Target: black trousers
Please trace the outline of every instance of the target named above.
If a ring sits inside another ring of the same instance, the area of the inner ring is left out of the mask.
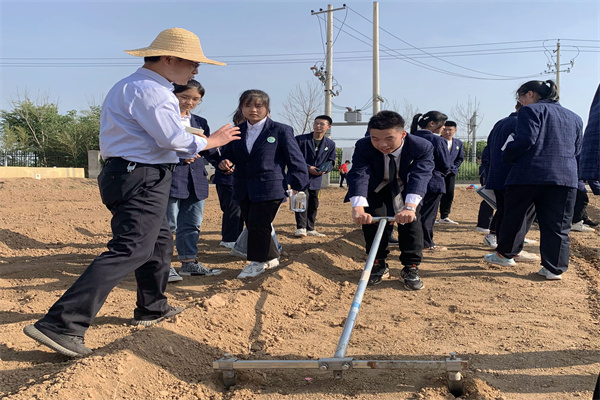
[[[163,315],[167,307],[167,299],[164,293],[166,288],[174,242],[166,218],[166,213],[172,174],[170,169],[138,165],[132,172],[127,172],[128,161],[120,159],[111,159],[105,166],[99,176],[98,180],[102,201],[112,213],[111,226],[113,237],[107,244],[108,250],[95,259],[38,323],[45,328],[56,333],[79,336],[83,336],[114,287],[131,272],[135,272],[137,284],[137,299],[134,318]]]
[[[477,227],[486,229],[490,229],[491,232],[495,232],[495,228],[496,216],[493,207],[488,204],[485,200],[482,200],[479,207],[477,222]]]
[[[569,237],[577,189],[562,186],[544,185],[512,185],[507,187],[505,195],[505,205],[504,216],[498,238],[497,252],[505,257],[512,258],[522,250],[525,231],[522,227],[528,211],[533,203],[535,207],[540,231],[540,246],[541,264],[553,274],[562,274],[568,269],[569,259],[569,249],[570,241]]]
[[[216,188],[222,213],[222,228],[221,226],[222,241],[227,242],[235,242],[243,230],[244,219],[242,218],[240,206],[233,199],[233,185],[225,185],[217,184]]]
[[[454,174],[445,176],[445,181],[446,193],[441,196],[439,209],[440,213],[440,217],[441,219],[449,217],[451,209],[453,202],[455,190],[455,181],[456,177]]]
[[[346,178],[347,174],[345,173],[340,173],[340,181],[339,186],[342,187],[343,187],[343,183]]]
[[[247,198],[240,202],[241,213],[248,230],[247,257],[247,261],[265,262],[279,257],[279,253],[271,237],[271,225],[276,215],[280,205],[283,199],[259,202],[253,202]]]
[[[506,194],[506,190],[494,190],[496,198],[497,210],[494,217],[495,221],[490,229],[491,233],[496,233],[494,234],[499,235],[503,223],[505,211]],[[517,236],[523,236],[523,239],[531,228],[532,225],[536,218],[536,211],[535,204],[531,204],[526,211],[525,217],[522,224]]]
[[[578,190],[576,194],[576,198],[572,223],[576,223],[588,218],[587,211],[586,213],[586,208],[589,203],[589,198],[586,192],[580,191]]]
[[[423,232],[419,213],[420,207],[417,207],[416,215],[417,219],[411,223],[402,225],[398,224],[398,244],[401,254],[399,258],[402,265],[419,265],[422,259],[423,241]],[[365,211],[374,217],[393,216],[395,215],[392,202],[392,195],[388,185],[376,193],[370,193],[367,200],[370,206],[365,208]],[[370,252],[378,227],[378,223],[361,225],[366,244],[366,254]],[[376,259],[385,259],[389,253],[388,246],[389,235],[393,230],[394,225],[387,225],[386,230],[383,235],[376,255]]]
[[[315,230],[315,223],[317,214],[317,210],[319,205],[319,196],[320,190],[314,190],[308,189],[304,191],[307,196],[307,205],[306,210],[302,213],[295,212],[296,225],[297,229],[306,229],[309,231]]]
[[[442,194],[434,193],[427,193],[422,200],[422,205],[420,211],[423,234],[424,247],[428,248],[435,246],[433,239],[433,229],[439,206],[440,201]]]

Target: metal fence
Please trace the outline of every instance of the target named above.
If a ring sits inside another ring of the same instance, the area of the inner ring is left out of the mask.
[[[40,152],[8,151],[2,150],[4,151],[0,151],[0,166],[29,167],[74,167],[72,157],[65,153],[48,153],[44,154]]]

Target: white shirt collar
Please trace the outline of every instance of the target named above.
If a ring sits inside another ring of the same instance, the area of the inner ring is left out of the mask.
[[[251,124],[247,121],[247,126],[249,130],[254,130],[252,131],[258,130],[262,130],[262,129],[264,126],[268,117],[265,117],[260,121],[253,125]]]

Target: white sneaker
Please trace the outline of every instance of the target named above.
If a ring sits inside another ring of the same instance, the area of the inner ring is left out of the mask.
[[[513,259],[507,258],[501,256],[495,252],[488,254],[484,256],[484,260],[489,263],[498,265],[503,266],[512,266],[516,265],[515,261]]]
[[[537,244],[537,240],[525,238],[523,243],[526,244]]]
[[[543,267],[536,273],[539,275],[546,277],[547,280],[560,280],[562,279],[562,275],[558,275],[551,272],[544,267]]]
[[[298,237],[305,237],[307,236],[307,232],[306,229],[302,228],[298,229],[297,230],[295,233],[295,236]]]
[[[326,237],[326,235],[316,231],[317,230],[313,230],[311,231],[307,231],[306,234],[307,236],[322,237]]]
[[[275,259],[270,260],[266,262],[265,269],[272,269],[277,267],[278,265],[279,267],[279,259],[275,258]]]
[[[240,279],[255,277],[261,274],[265,271],[267,263],[263,262],[258,262],[252,261],[244,267],[240,274],[239,274],[237,278]]]
[[[435,224],[439,224],[439,220],[435,220],[434,223]]]
[[[477,226],[475,229],[475,231],[480,232],[487,234],[491,233],[490,232],[490,230],[488,229]]]
[[[247,258],[247,254],[240,251],[239,251],[233,247],[231,249],[229,254],[235,256],[243,258]]]
[[[533,253],[527,252],[523,250],[518,254],[514,257],[514,260],[518,262],[533,262],[540,261],[540,257],[537,254]]]
[[[236,242],[226,242],[222,241],[218,244],[221,246],[229,249],[233,249],[235,245]]]
[[[176,282],[184,280],[183,279],[176,271],[174,267],[170,267],[169,275],[168,277],[168,281],[169,283]]]
[[[576,223],[572,224],[571,229],[571,231],[580,232],[595,232],[595,229],[594,229],[587,225],[583,223],[583,220]]]
[[[483,243],[494,249],[497,247],[497,238],[496,234],[489,233],[491,234],[487,234],[484,236]]]
[[[439,224],[451,224],[458,225],[459,223],[452,220],[448,217],[444,218],[439,220]]]

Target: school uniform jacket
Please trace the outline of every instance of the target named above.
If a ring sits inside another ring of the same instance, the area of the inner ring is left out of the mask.
[[[405,200],[407,194],[416,194],[422,197],[426,195],[428,184],[435,166],[433,151],[433,145],[428,141],[414,135],[406,134],[400,156],[400,164],[398,168],[398,175],[403,184],[402,196]],[[353,168],[347,173],[348,191],[345,198],[345,202],[349,202],[351,197],[360,196],[368,198],[384,179],[384,170],[385,166],[384,159],[387,155],[383,154],[373,146],[369,137],[359,139],[356,143],[352,161]]]
[[[196,159],[193,163],[187,164],[184,159],[180,159],[173,172],[172,184],[170,191],[170,197],[181,199],[187,199],[193,191],[200,201],[208,198],[209,187],[208,184],[207,172],[204,163],[203,157],[212,154],[215,150],[211,149],[200,153],[201,157]],[[210,137],[210,129],[208,125],[207,120],[197,115],[191,114],[190,125],[195,128],[200,128],[204,130],[204,135]]]
[[[600,85],[599,85],[592,102],[587,126],[583,137],[581,154],[580,159],[580,163],[579,178],[585,180],[600,180]]]
[[[459,139],[453,137],[451,147],[448,152],[451,163],[449,174],[456,175],[458,174],[459,168],[464,160],[463,146],[463,142]],[[447,150],[447,144],[446,147]]]
[[[582,119],[571,111],[563,107],[557,101],[541,100],[539,102],[522,107],[517,114],[517,121],[514,140],[507,145],[503,155],[503,161],[513,165],[504,185],[551,185],[578,188],[578,174],[576,158],[581,148],[583,124]]]
[[[318,167],[329,160],[334,166],[336,157],[335,142],[329,138],[325,137],[324,136],[318,148],[318,152],[315,150],[313,138],[313,133],[312,133],[301,135],[295,137],[308,169],[312,166]],[[309,173],[309,180],[308,189],[315,190],[321,189],[323,176],[321,175],[316,176]]]
[[[515,132],[517,120],[517,112],[513,112],[508,116],[502,119],[495,124],[488,136],[486,149],[487,148],[489,152],[489,165],[487,169],[485,184],[486,188],[492,190],[505,190],[505,182],[511,168],[511,164],[507,164],[502,161],[503,150],[501,150],[509,136]]]
[[[427,192],[434,194],[443,194],[446,192],[445,187],[445,181],[444,177],[450,172],[453,164],[447,148],[447,141],[440,136],[434,134],[428,130],[418,130],[411,134],[429,141],[433,146],[433,150],[435,165],[432,178],[429,182]]]
[[[231,161],[235,166],[233,190],[233,199],[239,201],[249,198],[253,202],[257,202],[281,199],[286,198],[287,181],[293,190],[304,190],[308,184],[308,173],[304,159],[293,134],[293,130],[290,126],[268,119],[249,153],[246,146],[247,130],[247,122],[240,124],[240,140],[232,141],[222,149],[222,157]],[[285,170],[287,166],[288,173],[287,180]]]

